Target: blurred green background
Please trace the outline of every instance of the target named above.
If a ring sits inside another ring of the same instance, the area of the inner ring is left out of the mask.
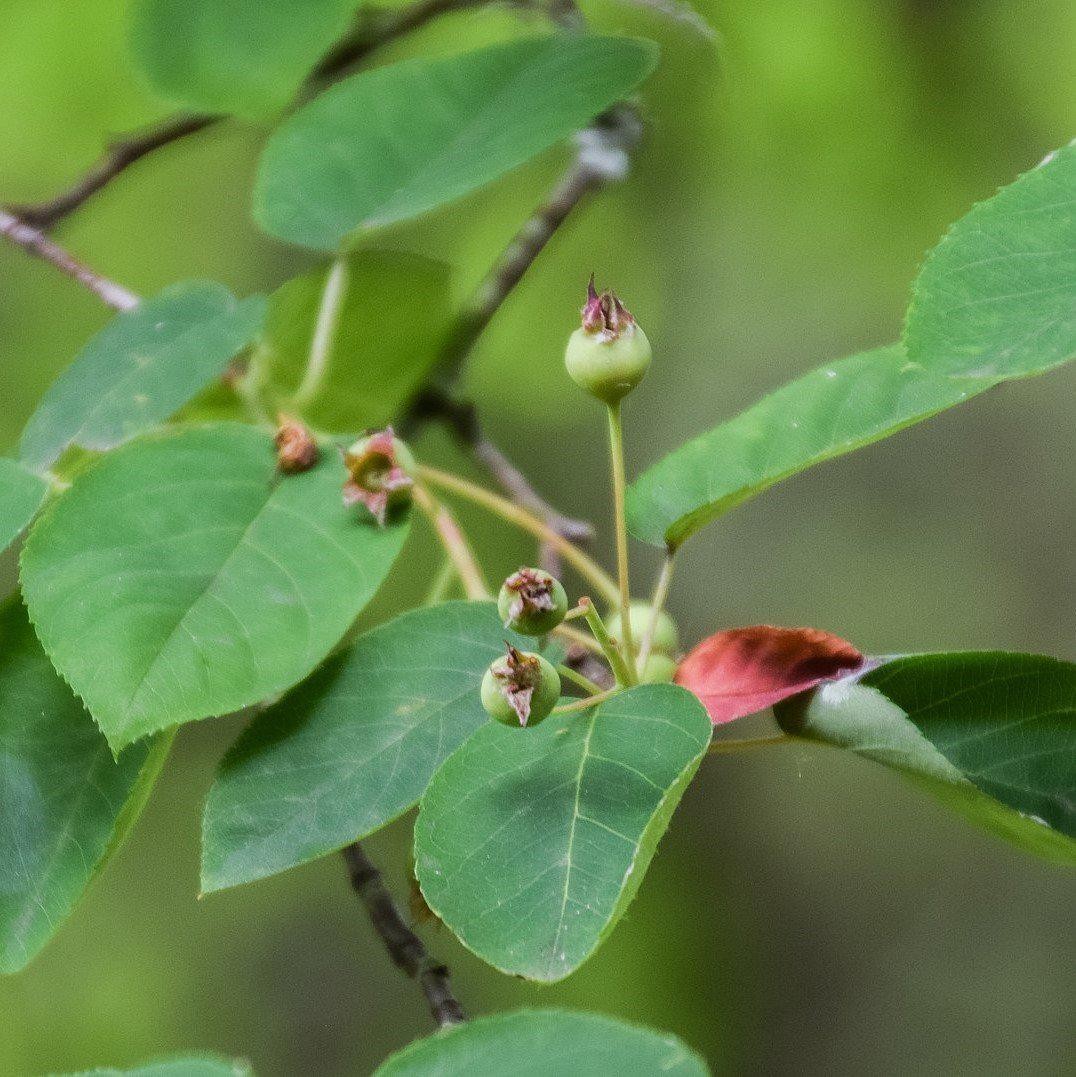
[[[637,467],[817,362],[896,338],[916,265],[952,220],[1072,136],[1076,118],[1076,10],[1070,0],[770,0],[701,0],[718,43],[627,4],[585,4],[596,26],[658,38],[664,62],[644,93],[650,129],[629,181],[588,204],[558,236],[501,313],[475,356],[470,379],[490,430],[561,508],[597,519],[608,558],[608,514],[601,416],[563,377],[560,356],[590,270],[617,287],[655,342],[656,364],[627,409],[630,462]],[[970,829],[879,767],[808,748],[779,748],[758,755],[711,759],[691,789],[629,914],[598,956],[564,984],[543,988],[496,976],[436,929],[428,933],[471,1013],[532,1004],[587,1006],[676,1031],[721,1073],[1060,1074],[1076,1069],[1072,1030],[1076,979],[1073,879]],[[1073,656],[1074,370],[1005,387],[919,428],[790,481],[712,527],[686,546],[671,602],[688,642],[722,626],[760,622],[821,625],[874,652],[996,647]],[[186,729],[144,819],[53,944],[21,975],[0,981],[0,1075],[73,1070],[201,1047],[249,1057],[260,1074],[362,1074],[429,1026],[418,992],[388,965],[333,857],[260,884],[196,901],[199,811],[216,760],[241,723],[231,718]],[[216,277],[241,293],[273,288],[310,261],[259,236],[248,219],[247,196],[263,129],[231,123],[146,160],[60,228],[60,239],[96,267],[142,293],[185,277]],[[0,200],[49,195],[95,157],[107,136],[166,114],[126,59],[123,0],[0,0]],[[89,295],[15,249],[0,249],[0,449],[10,449],[42,390],[108,316]],[[566,160],[560,151],[394,238],[457,266],[462,297]],[[446,19],[377,59],[428,49],[454,51],[519,31],[507,13],[466,13]],[[368,843],[403,893],[409,818]],[[519,540],[495,527],[481,543],[494,577],[531,555]],[[430,545],[419,541],[402,569],[403,593],[420,594],[431,572]],[[433,435],[420,446],[431,458],[465,466]]]

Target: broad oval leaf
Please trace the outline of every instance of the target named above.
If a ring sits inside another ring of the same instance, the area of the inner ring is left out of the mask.
[[[140,0],[134,11],[132,39],[133,53],[155,89],[170,100],[207,111],[261,116],[287,105],[315,64],[347,29],[358,3],[354,0]]]
[[[51,666],[17,597],[0,607],[0,972],[11,973],[22,969],[59,929],[98,870],[138,815],[168,751],[167,736],[151,747],[140,745],[115,762],[106,741],[83,706]]]
[[[0,457],[0,554],[4,551],[31,522],[45,500],[49,488],[46,480],[17,461]]]
[[[161,1059],[145,1063],[130,1069],[100,1068],[71,1075],[69,1077],[251,1077],[253,1072],[248,1061],[241,1059],[227,1059],[220,1056],[207,1053]]]
[[[788,628],[761,625],[722,631],[699,643],[678,666],[675,681],[699,698],[716,726],[767,708],[782,700],[840,676],[859,671],[864,663],[864,656],[848,642],[830,633],[815,628]]]
[[[916,281],[904,336],[909,357],[938,371],[963,376],[1007,378],[1045,371],[1076,357],[1076,146],[1073,142],[960,219],[928,257]]]
[[[1045,656],[988,652],[914,655],[888,661],[861,677],[824,685],[814,692],[774,708],[784,731],[847,749],[908,774],[970,819],[1032,852],[1057,861],[1076,864],[1076,665]]]
[[[633,898],[668,821],[706,751],[711,735],[710,721],[697,699],[675,685],[647,685],[626,690],[590,711],[552,716],[532,730],[516,730],[492,722],[480,729],[438,771],[423,798],[415,830],[416,874],[428,905],[470,950],[501,971],[541,981],[560,981],[581,965],[606,937]]]
[[[376,591],[400,550],[408,527],[404,518],[383,529],[342,504],[343,465],[337,453],[326,450],[314,470],[282,478],[269,435],[248,426],[221,424],[142,438],[110,454],[82,475],[38,520],[23,550],[21,572],[25,596],[36,630],[54,664],[85,701],[115,751],[155,730],[241,709],[291,687],[318,665]]]
[[[389,424],[438,360],[455,313],[450,296],[451,273],[445,264],[402,252],[360,252],[287,282],[271,297],[265,332],[251,364],[251,376],[275,409],[301,414],[320,429],[342,433]]]
[[[262,156],[254,196],[254,217],[273,236],[309,247],[333,250],[354,233],[416,216],[499,177],[567,136],[639,85],[656,63],[656,47],[650,43],[626,38],[559,35],[521,40],[447,58],[416,58],[354,75],[329,90],[291,116],[271,137]]]
[[[996,384],[996,379],[945,378],[908,361],[900,344],[852,356],[819,368],[786,385],[733,418],[673,451],[637,478],[627,491],[628,526],[643,541],[675,548],[710,521],[784,479],[804,469],[866,445],[931,416]]]
[[[262,324],[266,300],[256,296],[238,302],[224,286],[210,282],[186,282],[169,288],[116,317],[84,347],[75,360],[48,389],[22,435],[19,457],[29,467],[40,471],[54,463],[69,446],[76,445],[92,450],[108,450],[164,421],[223,373],[231,359],[252,341]]]
[[[634,1077],[705,1077],[710,1072],[703,1061],[677,1037],[597,1014],[548,1009],[496,1014],[448,1028],[416,1042],[389,1058],[376,1072],[375,1077],[499,1077],[609,1077],[616,1074],[630,1074]]]
[[[493,603],[452,602],[412,611],[361,636],[349,650],[333,658],[313,676],[256,719],[225,758],[207,800],[203,831],[202,890],[212,891],[266,877],[335,850],[378,829],[414,805],[445,758],[488,719],[477,693],[487,666],[504,651],[505,636],[521,647],[525,642],[504,630]]]

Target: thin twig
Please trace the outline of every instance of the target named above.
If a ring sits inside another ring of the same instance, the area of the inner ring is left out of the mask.
[[[80,177],[54,197],[40,202],[9,206],[9,211],[21,220],[43,230],[48,230],[74,211],[133,165],[153,152],[228,119],[226,114],[197,113],[176,115],[152,126],[120,136],[111,142],[98,160]],[[299,95],[299,101],[310,96],[363,60],[380,47],[415,30],[440,15],[480,5],[488,0],[419,0],[399,10],[366,9],[361,12],[355,29],[325,55],[306,81]]]
[[[372,862],[359,842],[355,842],[342,849],[352,886],[365,907],[371,923],[384,945],[393,963],[410,978],[416,981],[422,989],[434,1019],[441,1028],[464,1022],[465,1015],[452,990],[447,967],[432,958],[422,941],[407,924],[386,887],[379,870]]]
[[[637,661],[637,667],[640,672],[644,669],[652,651],[656,628],[667,599],[675,563],[675,551],[667,551],[654,588],[650,613],[640,646]]]
[[[481,600],[489,598],[491,594],[487,583],[468,541],[452,513],[435,499],[423,485],[416,485],[413,491],[414,501],[428,518],[454,567],[468,599]]]
[[[138,304],[139,297],[120,285],[96,272],[74,258],[67,250],[56,243],[38,229],[26,224],[6,211],[0,209],[0,234],[18,246],[49,263],[87,288],[108,306],[118,311],[129,310]]]

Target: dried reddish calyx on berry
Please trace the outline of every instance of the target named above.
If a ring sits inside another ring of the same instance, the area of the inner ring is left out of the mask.
[[[596,292],[593,275],[588,286],[587,299],[581,311],[581,326],[570,336],[565,355],[565,362],[568,373],[577,384],[608,404],[616,404],[641,381],[650,364],[652,355],[648,339],[631,314],[612,291]]]
[[[498,610],[505,627],[525,635],[545,635],[562,622],[569,606],[563,586],[549,573],[540,569],[524,567],[506,579],[498,595]]]
[[[343,453],[344,461],[349,477],[343,488],[343,499],[346,506],[362,503],[380,524],[384,525],[389,512],[410,502],[416,468],[415,460],[407,446],[393,434],[392,427],[363,437]]]
[[[309,470],[315,466],[319,457],[318,444],[308,428],[298,420],[281,413],[278,417],[278,429],[273,440],[276,446],[278,463],[282,471],[288,474],[294,474]]]
[[[515,727],[531,727],[541,722],[553,709],[560,697],[561,686],[558,672],[546,659],[535,653],[523,652],[508,644],[506,655],[494,661],[487,670],[482,682],[480,692],[483,708],[497,721]]]

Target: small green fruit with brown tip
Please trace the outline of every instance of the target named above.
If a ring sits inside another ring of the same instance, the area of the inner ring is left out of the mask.
[[[536,636],[547,634],[562,622],[568,609],[567,596],[561,583],[549,573],[539,569],[525,567],[507,578],[502,586],[498,598],[498,610],[505,627],[523,635]]]
[[[536,653],[522,652],[508,644],[506,655],[495,660],[486,671],[481,684],[480,695],[483,707],[492,718],[514,728],[529,728],[543,721],[557,704],[561,693],[560,677],[556,669],[544,658]]]

